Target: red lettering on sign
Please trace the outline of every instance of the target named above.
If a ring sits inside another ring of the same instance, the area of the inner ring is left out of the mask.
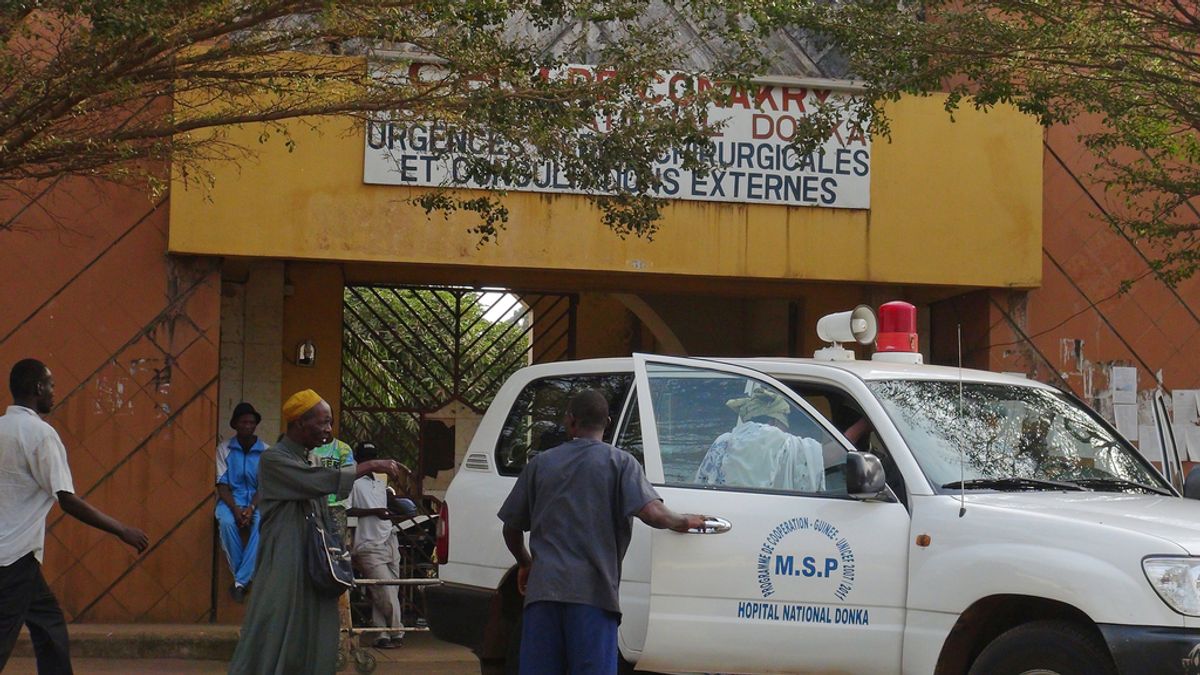
[[[803,113],[807,111],[804,104],[804,99],[807,93],[807,89],[803,88],[795,89],[788,87],[783,87],[782,91],[783,111],[791,110],[789,103],[795,103],[797,112]]]
[[[769,138],[774,134],[774,120],[771,116],[763,114],[755,114],[752,118],[752,135],[753,139],[757,140]]]
[[[749,109],[751,105],[748,94],[745,90],[740,89],[735,86],[731,86],[730,93],[730,106],[737,104],[745,109]]]
[[[847,144],[852,143],[856,143],[863,146],[867,144],[866,134],[861,128],[851,127],[850,132],[846,139]]]
[[[692,88],[692,83],[690,77],[682,73],[677,73],[672,76],[668,82],[668,98],[675,103],[686,105],[691,97],[688,95]]]
[[[409,65],[408,76],[411,81],[415,83],[421,83],[420,70],[425,67],[431,65],[426,63],[415,63],[415,62]]]
[[[664,98],[664,94],[660,93],[656,93],[656,88],[648,83],[639,96],[649,104],[657,104],[662,102]],[[655,73],[654,80],[654,84],[661,85],[664,81],[661,75]]]
[[[585,68],[572,66],[567,69],[567,80],[575,82],[592,82],[594,78],[592,72]]]
[[[774,87],[770,86],[761,86],[755,98],[755,107],[761,109],[764,102],[769,103],[770,110],[779,110],[774,97]]]
[[[778,137],[782,140],[789,141],[795,136],[797,124],[794,116],[784,115],[779,117],[776,123],[776,132]],[[784,127],[786,122],[789,126],[789,130],[785,132]]]

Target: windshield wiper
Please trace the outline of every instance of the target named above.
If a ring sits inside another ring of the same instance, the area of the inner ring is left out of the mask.
[[[1013,476],[998,478],[979,478],[947,483],[941,486],[944,489],[993,489],[1003,491],[1025,491],[1048,490],[1087,491],[1087,488],[1071,482],[1066,482]]]
[[[1123,491],[1138,490],[1150,493],[1171,496],[1171,492],[1163,488],[1114,477],[1073,478],[1072,483],[1094,489],[1098,488],[1102,490],[1105,488],[1116,489]]]

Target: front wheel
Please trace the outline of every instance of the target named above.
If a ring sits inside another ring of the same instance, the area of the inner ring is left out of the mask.
[[[971,666],[969,675],[1116,675],[1116,670],[1107,648],[1098,634],[1084,626],[1063,621],[1037,621],[1018,626],[1003,633],[988,645]]]

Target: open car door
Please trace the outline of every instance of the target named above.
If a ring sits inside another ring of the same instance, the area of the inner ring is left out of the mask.
[[[886,492],[877,499],[862,500],[849,497],[843,477],[851,444],[787,386],[758,371],[715,361],[635,354],[635,382],[647,476],[672,510],[712,516],[709,529],[685,534],[658,530],[652,531],[649,618],[645,644],[638,661],[638,669],[701,672],[828,672],[889,673],[900,672],[910,519],[906,509]]]
[[[1153,401],[1155,417],[1155,427],[1159,445],[1162,451],[1162,474],[1174,488],[1183,494],[1185,478],[1174,432],[1169,416],[1165,398],[1161,389],[1156,389]]]

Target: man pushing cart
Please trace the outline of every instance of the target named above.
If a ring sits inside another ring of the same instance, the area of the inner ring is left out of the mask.
[[[420,541],[424,533],[421,523],[430,519],[428,515],[419,515],[415,502],[407,497],[391,496],[386,476],[368,474],[356,479],[351,493],[347,515],[356,519],[353,536],[352,555],[359,578],[355,579],[355,585],[364,588],[371,605],[371,627],[343,626],[348,653],[353,655],[356,668],[361,673],[373,672],[375,665],[375,655],[360,645],[362,635],[375,636],[371,643],[376,649],[390,649],[402,646],[405,632],[429,630],[423,627],[405,627],[400,590],[409,590],[404,596],[412,598],[411,589],[441,583],[436,579],[423,575],[424,570],[415,559],[421,550]],[[374,443],[362,442],[355,450],[355,460],[361,462],[377,459],[379,453]],[[401,483],[401,491],[412,478],[409,473]]]

